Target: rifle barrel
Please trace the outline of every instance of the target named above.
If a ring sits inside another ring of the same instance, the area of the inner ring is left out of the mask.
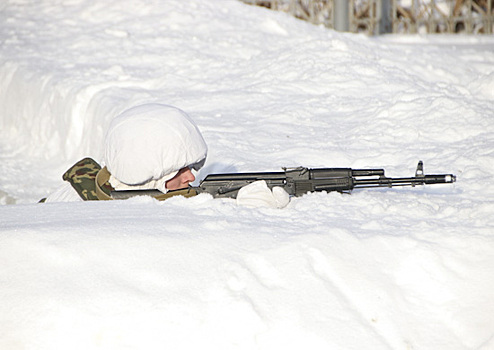
[[[432,184],[452,183],[456,181],[456,177],[451,174],[447,174],[443,175],[429,175],[419,176],[404,178],[391,178],[383,177],[372,179],[355,179],[354,181],[355,187],[383,187],[406,186],[410,186]]]

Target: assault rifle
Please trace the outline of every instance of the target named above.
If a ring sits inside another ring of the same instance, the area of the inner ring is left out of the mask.
[[[300,196],[308,192],[327,191],[350,192],[355,188],[391,187],[402,186],[409,186],[452,183],[456,181],[456,176],[451,174],[425,175],[423,169],[423,162],[419,161],[414,177],[398,178],[387,178],[383,169],[322,168],[308,168],[304,167],[290,168],[283,168],[283,172],[233,173],[207,175],[198,186],[169,192],[165,194],[157,190],[146,190],[112,191],[110,196],[114,199],[126,199],[134,196],[145,195],[152,196],[159,200],[163,200],[176,195],[181,195],[187,197],[195,196],[201,193],[208,193],[217,198],[235,198],[241,188],[255,181],[264,180],[270,189],[277,186],[281,187],[291,196]]]

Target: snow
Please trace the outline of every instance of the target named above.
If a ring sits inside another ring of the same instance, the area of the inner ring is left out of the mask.
[[[311,25],[283,14],[233,1],[191,0],[104,2],[77,0],[30,1],[6,0],[0,6],[0,201],[0,276],[0,349],[140,349],[144,348],[197,349],[494,349],[494,280],[494,189],[490,182],[494,175],[494,36],[394,36],[372,37],[340,33]],[[293,199],[285,209],[239,207],[233,200],[214,199],[207,195],[156,202],[150,198],[135,198],[125,201],[36,204],[38,200],[61,186],[63,172],[83,156],[101,160],[105,133],[113,117],[132,106],[152,102],[164,103],[185,110],[197,124],[209,147],[207,162],[196,177],[216,172],[279,171],[282,166],[384,168],[388,177],[413,176],[418,159],[424,161],[425,173],[452,173],[458,176],[457,183],[422,187],[354,191],[352,195],[316,193]]]

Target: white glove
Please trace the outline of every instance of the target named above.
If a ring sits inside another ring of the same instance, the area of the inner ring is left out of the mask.
[[[282,187],[274,187],[272,191],[269,188],[264,180],[259,180],[243,187],[238,192],[236,200],[238,205],[250,207],[260,207],[283,208],[288,204],[290,200],[289,195]]]

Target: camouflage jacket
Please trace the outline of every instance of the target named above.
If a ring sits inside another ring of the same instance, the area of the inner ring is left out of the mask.
[[[84,158],[75,164],[63,174],[63,180],[69,182],[83,200],[99,200],[100,198],[97,193],[96,186],[96,177],[102,168],[97,162],[90,158]],[[106,180],[100,187],[103,192],[108,196],[113,189],[107,180]]]
[[[115,190],[111,185],[109,181],[111,175],[105,166],[102,168],[97,162],[90,158],[84,158],[68,169],[63,175],[63,180],[68,181],[83,200],[112,200],[111,192]],[[169,193],[160,193],[156,195],[150,195],[154,198],[160,201],[165,200],[171,197],[181,195],[179,196],[189,197],[197,195],[197,191],[186,188],[188,189],[174,191]],[[38,202],[42,203],[47,199],[44,198]]]

